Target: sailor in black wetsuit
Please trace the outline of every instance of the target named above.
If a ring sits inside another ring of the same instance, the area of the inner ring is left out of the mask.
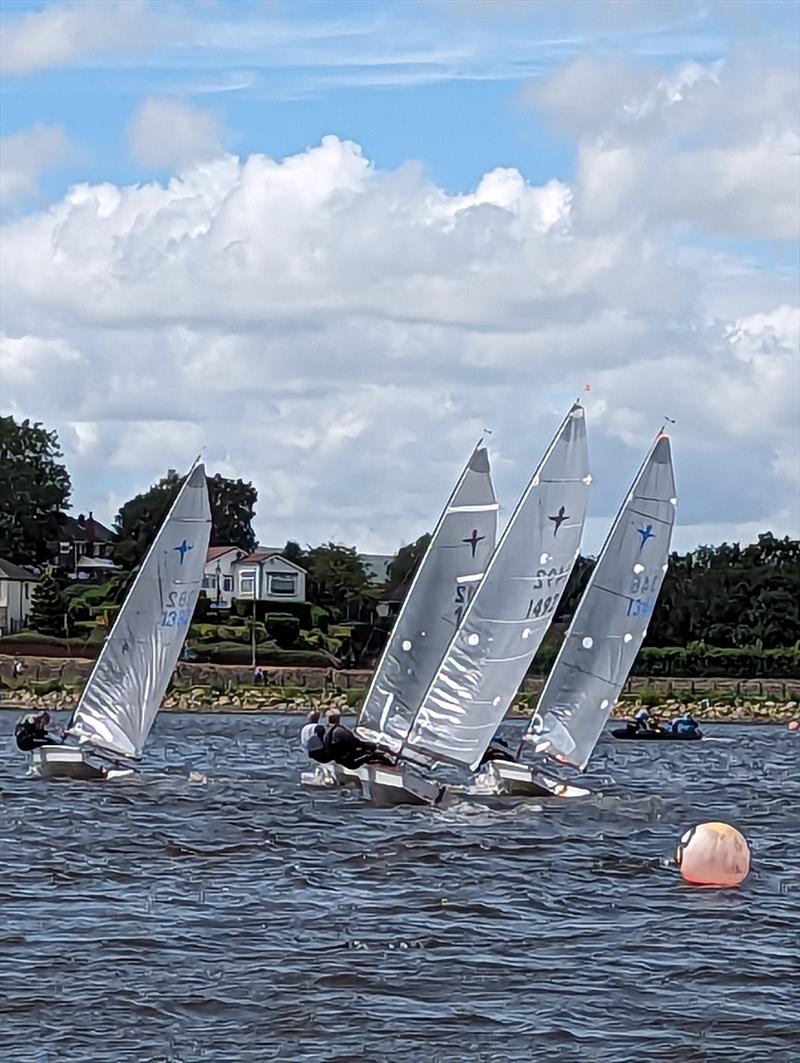
[[[391,762],[378,751],[376,746],[372,743],[361,740],[348,728],[341,724],[341,714],[339,710],[333,709],[327,712],[328,728],[325,734],[324,743],[325,749],[332,761],[346,768],[354,769],[369,761],[379,761],[385,763]]]
[[[19,721],[15,729],[15,737],[18,748],[23,751],[28,752],[41,746],[60,743],[60,738],[51,735],[47,729],[50,722],[50,715],[45,711],[38,714],[28,714]]]
[[[495,760],[500,760],[516,762],[516,758],[508,743],[497,734],[495,734],[485,752],[479,763],[479,769],[489,762]]]

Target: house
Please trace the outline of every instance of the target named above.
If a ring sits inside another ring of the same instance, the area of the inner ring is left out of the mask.
[[[210,602],[212,608],[226,609],[231,607],[232,601],[236,593],[234,565],[241,558],[245,557],[247,552],[236,546],[217,546],[208,548],[202,586]]]
[[[103,580],[118,568],[111,558],[113,543],[113,532],[94,518],[90,510],[87,516],[82,513],[76,517],[66,516],[62,519],[59,530],[59,540],[48,543],[54,565],[67,571],[72,578],[84,580],[93,579]]]
[[[0,558],[0,634],[10,634],[26,626],[34,586],[40,577],[30,570]]]
[[[240,558],[231,565],[234,572],[234,596],[239,599],[255,599],[265,601],[306,602],[306,573],[304,569],[282,556],[279,548],[258,548],[252,553]]]

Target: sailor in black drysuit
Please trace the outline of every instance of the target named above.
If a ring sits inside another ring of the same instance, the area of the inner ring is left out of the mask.
[[[47,728],[50,722],[50,715],[46,711],[38,714],[29,714],[23,717],[17,724],[15,730],[15,737],[18,748],[23,751],[28,752],[41,746],[60,743],[60,739],[48,733]]]
[[[489,762],[495,760],[500,760],[516,762],[516,758],[508,743],[496,734],[495,734],[485,752],[479,763],[479,769]]]
[[[348,728],[341,724],[341,716],[338,710],[330,710],[327,715],[328,725],[323,741],[324,748],[330,760],[346,768],[354,769],[367,762],[374,761],[389,764],[393,762],[379,751],[374,744],[360,739]]]

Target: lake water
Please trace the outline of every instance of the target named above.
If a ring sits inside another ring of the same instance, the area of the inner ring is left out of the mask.
[[[781,727],[709,726],[712,740],[694,744],[619,743],[604,736],[585,779],[597,796],[575,802],[521,800],[488,806],[462,802],[450,810],[369,808],[355,794],[300,789],[299,718],[161,715],[146,759],[151,775],[111,784],[50,783],[27,779],[12,738],[14,715],[0,712],[0,1059],[19,1061],[400,1061],[709,1061],[797,1059],[800,864],[800,739]],[[682,832],[697,821],[730,821],[745,833],[753,849],[753,871],[744,886],[732,891],[690,888],[667,863]]]

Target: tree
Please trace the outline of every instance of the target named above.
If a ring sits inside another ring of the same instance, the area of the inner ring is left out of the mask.
[[[115,521],[114,560],[129,569],[140,562],[161,525],[183,482],[174,471],[170,472],[147,491],[136,496],[123,505]],[[212,517],[211,545],[233,545],[249,552],[255,548],[256,538],[251,526],[258,493],[252,484],[239,480],[234,481],[217,474],[207,479]]]
[[[68,633],[66,617],[68,606],[66,598],[52,568],[48,568],[33,590],[29,620],[29,626],[40,633],[55,636],[63,636]]]
[[[306,568],[307,558],[306,551],[303,550],[297,542],[289,540],[280,555],[303,568]]]
[[[25,420],[18,424],[11,416],[0,418],[0,557],[19,564],[48,560],[49,553],[47,543],[59,539],[59,527],[69,503],[71,484],[66,468],[58,460],[62,455],[56,433],[47,431],[41,424]]]
[[[400,548],[389,568],[389,586],[392,591],[407,590],[415,572],[431,541],[430,533],[425,533],[414,542]]]
[[[308,573],[313,601],[335,614],[348,616],[359,611],[372,600],[373,595],[370,590],[368,574],[355,549],[331,543],[327,543],[307,550],[304,565]]]

